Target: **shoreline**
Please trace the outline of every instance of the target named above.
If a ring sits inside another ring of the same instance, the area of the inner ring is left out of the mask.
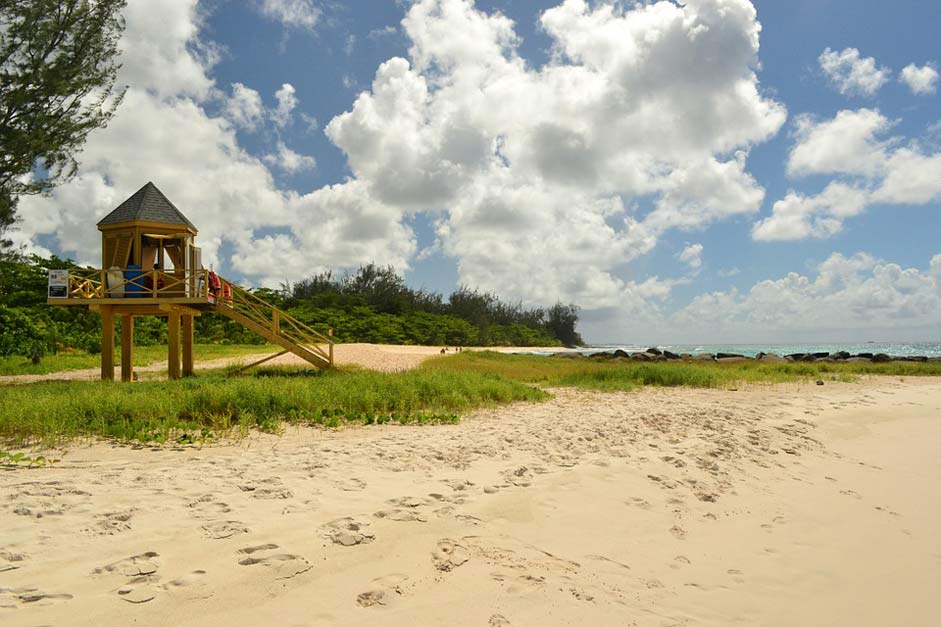
[[[703,389],[647,389],[630,393],[597,393],[559,388],[553,401],[476,411],[457,425],[444,427],[290,428],[281,436],[254,435],[241,442],[196,449],[135,449],[99,443],[73,447],[56,466],[0,473],[0,486],[9,499],[0,510],[0,619],[6,624],[230,624],[387,625],[674,624],[851,625],[932,624],[935,581],[941,579],[940,510],[923,488],[941,480],[941,465],[933,453],[941,443],[941,380],[882,377],[851,383],[744,386],[738,391]]]

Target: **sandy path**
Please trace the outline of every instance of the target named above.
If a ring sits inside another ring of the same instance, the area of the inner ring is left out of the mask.
[[[141,450],[97,444],[72,450],[55,467],[0,472],[0,623],[7,625],[261,625],[732,625],[936,625],[941,572],[941,509],[935,495],[941,476],[941,381],[879,379],[855,384],[761,386],[738,390],[647,390],[630,394],[598,394],[560,389],[553,401],[479,412],[453,427],[360,427],[339,431],[305,428],[204,449]]]
[[[334,363],[339,366],[354,365],[379,371],[392,372],[416,368],[425,360],[431,357],[440,355],[441,347],[419,346],[385,345],[357,343],[335,345]],[[57,372],[39,375],[8,375],[0,376],[0,384],[20,384],[56,380],[97,380],[100,376],[100,368],[94,368]],[[196,371],[223,368],[233,365],[248,364],[261,359],[267,353],[209,360],[199,360],[199,347],[196,346]],[[264,365],[275,365],[310,366],[307,362],[289,353],[269,361]],[[148,378],[155,378],[166,374],[166,364],[162,362],[145,366],[135,367],[135,372],[149,374]],[[510,352],[524,350],[545,350],[531,347],[502,347],[480,348],[469,347],[463,350],[491,350],[501,352]],[[450,348],[448,354],[453,354],[454,349]]]

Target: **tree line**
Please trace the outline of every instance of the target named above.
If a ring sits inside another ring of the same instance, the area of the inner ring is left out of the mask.
[[[347,274],[325,272],[292,284],[282,284],[278,290],[263,288],[252,291],[258,296],[323,333],[332,328],[336,341],[449,346],[545,346],[578,345],[583,342],[577,331],[578,309],[575,305],[559,303],[550,307],[526,307],[520,302],[507,302],[490,293],[461,286],[448,296],[408,286],[394,268],[369,264]],[[80,307],[54,307],[46,304],[47,269],[79,268],[74,262],[54,256],[47,258],[8,253],[0,255],[0,356],[20,355],[38,362],[45,354],[78,349],[92,353],[101,352],[100,320],[97,314]],[[209,313],[195,319],[196,341],[201,343],[260,344],[265,340],[230,319]],[[135,343],[142,345],[163,344],[168,339],[165,319],[143,316],[135,321]]]

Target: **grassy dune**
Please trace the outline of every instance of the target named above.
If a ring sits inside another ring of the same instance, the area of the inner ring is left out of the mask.
[[[881,364],[863,363],[842,364],[836,363],[795,363],[765,364],[757,362],[717,363],[687,362],[630,362],[584,359],[568,359],[528,355],[510,355],[485,351],[481,352],[467,352],[452,356],[438,357],[425,362],[424,369],[454,372],[470,372],[496,374],[517,381],[551,387],[578,387],[588,389],[616,391],[631,390],[645,385],[666,386],[717,387],[746,382],[781,383],[812,379],[848,381],[863,375],[921,376],[941,376],[941,363],[894,362]]]
[[[862,375],[941,376],[941,363],[836,364],[822,363],[763,364],[752,362],[724,364],[684,362],[637,363],[469,352],[428,360],[420,369],[403,373],[381,373],[351,368],[298,377],[296,370],[269,367],[253,374],[230,376],[232,372],[216,371],[181,381],[142,381],[132,385],[108,382],[50,382],[0,387],[0,446],[50,445],[78,437],[104,437],[125,441],[186,443],[223,433],[253,429],[276,431],[286,424],[324,425],[394,423],[449,423],[473,408],[517,401],[540,401],[551,397],[542,387],[574,387],[606,391],[632,390],[646,385],[663,386],[724,387],[746,382],[778,383],[805,380],[853,380]]]
[[[363,371],[331,371],[308,377],[256,376],[229,377],[220,372],[180,381],[145,381],[131,385],[109,382],[53,382],[0,387],[0,441],[7,445],[50,444],[84,435],[145,442],[190,441],[216,433],[255,428],[275,432],[282,423],[337,425],[343,424],[450,422],[457,421],[457,414],[481,406],[522,400],[537,401],[549,397],[541,390],[494,375],[426,370],[392,374]]]

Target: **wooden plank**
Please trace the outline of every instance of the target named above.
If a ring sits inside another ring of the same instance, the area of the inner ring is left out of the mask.
[[[190,377],[194,375],[194,315],[182,315],[182,375],[185,377]]]
[[[181,374],[180,369],[181,365],[180,360],[180,314],[175,312],[170,312],[168,320],[168,378],[172,380],[179,379]]]
[[[122,382],[131,382],[133,379],[133,339],[134,319],[132,315],[121,315],[122,330],[121,351],[121,378]]]
[[[110,307],[101,307],[102,328],[101,353],[101,376],[102,380],[114,380],[114,335],[115,331],[114,318],[114,314]]]
[[[271,360],[284,355],[288,353],[288,349],[268,356],[244,366],[233,372],[231,376],[239,374],[247,370],[267,362]]]

